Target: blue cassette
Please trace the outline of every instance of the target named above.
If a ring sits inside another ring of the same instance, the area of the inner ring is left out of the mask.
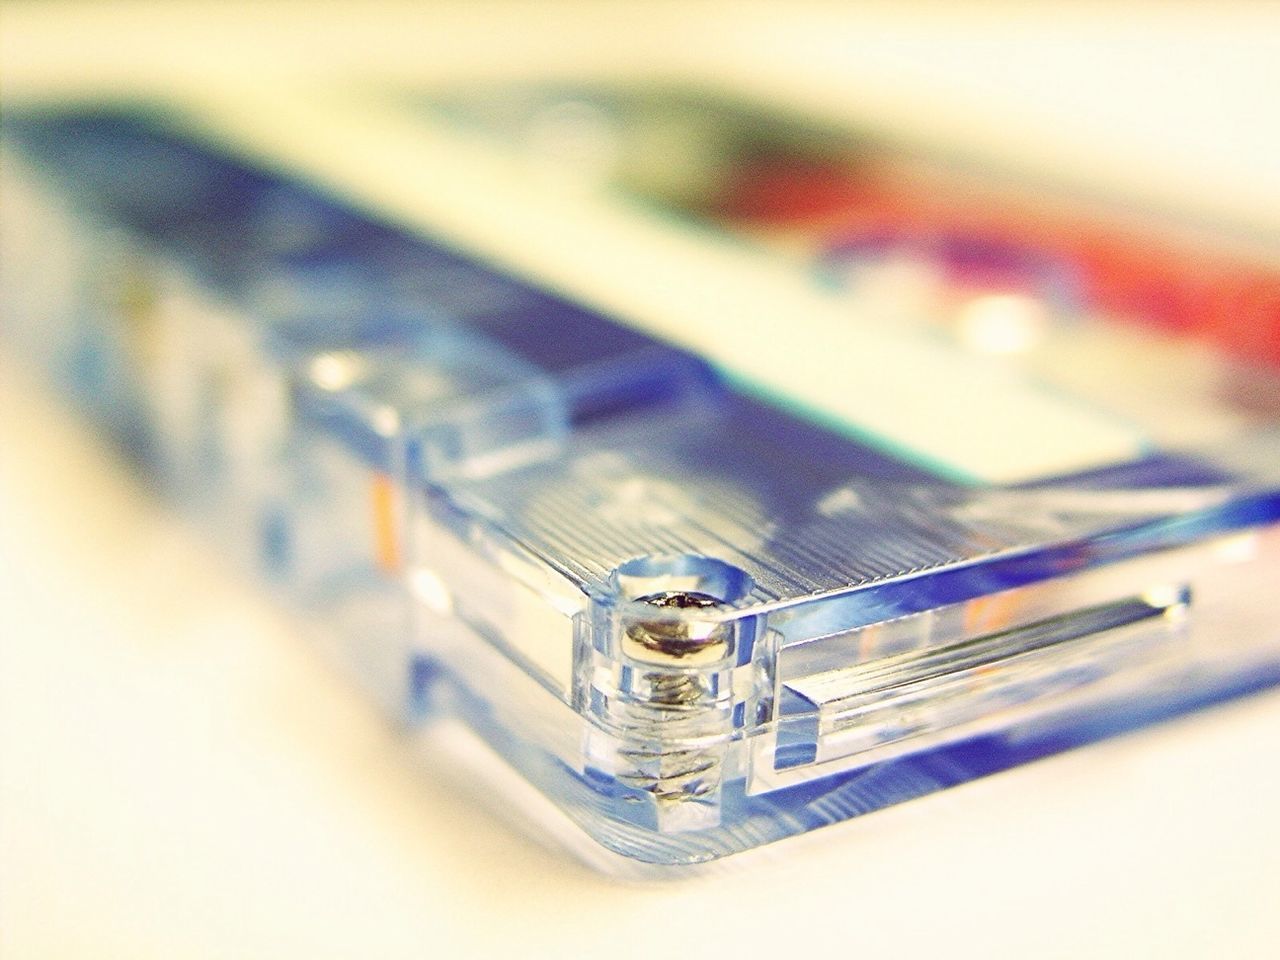
[[[1100,315],[1143,312],[1154,300],[1124,300],[1151,277],[1124,285],[1077,250],[1069,256],[1045,221],[1015,241],[901,185],[934,182],[903,158],[876,159],[879,179],[851,185],[839,167],[842,143],[701,99],[541,93],[521,98],[458,97],[405,105],[402,122],[435,127],[500,155],[605,164],[596,199],[641,233],[670,232],[669,256],[573,225],[576,198],[526,253],[564,263],[543,273],[460,239],[486,211],[432,228],[356,197],[306,165],[293,169],[178,108],[89,103],[13,112],[5,120],[3,279],[6,346],[39,366],[188,514],[283,597],[324,620],[329,641],[382,705],[412,726],[459,719],[599,844],[633,859],[666,864],[701,862],[819,827],[1280,681],[1280,624],[1272,597],[1280,580],[1280,377],[1259,353],[1232,358],[1158,318],[1131,323]],[[607,304],[609,270],[647,293],[630,306]],[[529,172],[530,210],[559,195]],[[758,294],[771,270],[804,295]]]

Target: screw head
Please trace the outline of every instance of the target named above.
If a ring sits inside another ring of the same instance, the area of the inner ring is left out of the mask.
[[[622,643],[624,653],[630,658],[647,663],[681,666],[700,666],[721,660],[729,653],[731,630],[727,623],[673,618],[667,619],[641,620],[631,623],[624,632]],[[664,611],[714,609],[723,607],[722,601],[710,595],[691,591],[668,591],[638,598],[638,602],[646,603]]]

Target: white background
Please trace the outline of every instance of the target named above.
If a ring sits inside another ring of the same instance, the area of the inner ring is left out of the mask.
[[[0,952],[9,957],[779,956],[1273,956],[1280,939],[1280,696],[1269,694],[990,778],[785,843],[680,882],[620,882],[592,872],[509,811],[519,799],[472,781],[439,742],[410,746],[310,650],[302,630],[165,513],[111,455],[8,357],[0,359]],[[1149,166],[1153,193],[1195,188],[1187,203],[1257,224],[1280,224],[1280,19],[1260,7],[979,7],[911,7],[838,13],[844,44],[804,33],[800,14],[790,14],[765,43],[776,71],[811,58],[837,60],[864,84],[878,77],[867,111],[931,102],[913,121],[990,146],[1029,138],[1026,162],[1043,160],[1059,142],[1073,169],[1121,184]],[[99,5],[88,15],[44,4],[6,9],[4,62],[9,90],[122,76],[151,60],[249,57],[243,10],[224,13],[199,29],[185,12]],[[314,39],[298,60],[348,48],[353,12],[288,4],[251,33]],[[430,11],[385,12],[401,47],[443,45]],[[531,7],[499,5],[449,29],[506,36]],[[691,19],[741,45],[744,18],[707,6]],[[579,29],[588,7],[565,7],[563,28]],[[651,15],[672,30],[684,15],[664,6]],[[618,30],[622,14],[605,7],[603,31]]]

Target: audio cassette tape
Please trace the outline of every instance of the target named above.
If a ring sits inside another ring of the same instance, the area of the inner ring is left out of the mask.
[[[1280,682],[1280,622],[1271,603],[1280,572],[1280,276],[1274,248],[1157,211],[1139,213],[818,118],[684,83],[558,82],[348,91],[324,99],[281,86],[246,101],[211,88],[167,99],[65,100],[9,109],[5,122],[3,281],[6,347],[45,372],[168,496],[282,597],[323,620],[338,654],[386,709],[412,726],[459,719],[598,843],[630,858],[669,865],[704,861],[780,839]]]

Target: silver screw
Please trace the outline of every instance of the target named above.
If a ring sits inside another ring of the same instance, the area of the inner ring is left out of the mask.
[[[623,636],[623,651],[628,657],[641,662],[667,666],[698,666],[716,662],[724,658],[729,651],[731,631],[725,623],[682,619],[640,620],[630,625]],[[638,598],[642,602],[664,610],[716,609],[724,605],[719,599],[703,593],[680,591],[669,591]]]

